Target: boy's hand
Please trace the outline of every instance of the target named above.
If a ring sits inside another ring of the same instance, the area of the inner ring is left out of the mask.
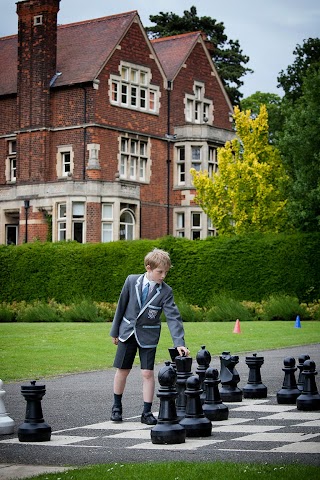
[[[112,337],[112,340],[113,344],[118,345],[118,341],[119,343],[118,337]]]
[[[190,353],[187,347],[181,346],[176,348],[178,349],[176,350],[178,350],[180,356],[189,356],[189,352]]]

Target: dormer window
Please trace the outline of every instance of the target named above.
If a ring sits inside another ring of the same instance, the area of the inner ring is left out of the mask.
[[[124,62],[121,62],[119,70],[120,76],[111,75],[109,80],[110,88],[109,95],[111,104],[148,113],[159,114],[159,98],[160,94],[159,87],[151,85],[151,70],[146,67],[142,67]]]
[[[186,121],[199,124],[207,123],[212,124],[213,120],[213,102],[205,97],[205,88],[204,84],[199,82],[195,82],[193,87],[194,95],[185,95],[185,115]]]

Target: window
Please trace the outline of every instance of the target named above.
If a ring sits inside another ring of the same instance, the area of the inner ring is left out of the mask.
[[[66,240],[67,222],[67,214],[66,203],[61,203],[57,205],[58,213],[57,211],[57,216],[58,236],[58,241],[61,241]]]
[[[147,141],[134,139],[126,137],[122,137],[120,141],[120,163],[119,167],[120,177],[123,178],[134,181],[146,181],[147,179],[148,144]]]
[[[182,147],[178,147],[177,150],[177,159],[178,177],[178,184],[185,184],[185,148],[184,146]]]
[[[102,238],[101,241],[105,243],[106,242],[111,242],[113,239],[113,204],[109,204],[105,203],[103,204],[102,205],[102,226],[101,230],[102,234]]]
[[[67,145],[65,146],[60,146],[58,147],[57,156],[57,162],[56,166],[57,176],[59,178],[64,178],[71,177],[73,172],[74,166],[73,162],[74,154],[72,147],[73,146]]]
[[[213,119],[213,102],[210,100],[205,98],[205,88],[204,84],[199,82],[195,82],[193,90],[195,95],[186,95],[185,100],[185,117],[187,122],[191,122],[200,124],[210,122],[208,123],[212,123]]]
[[[6,169],[6,181],[9,183],[15,183],[17,178],[17,148],[17,144],[15,139],[7,141],[7,148]]]
[[[36,15],[38,16],[34,16],[34,26],[41,25],[42,25],[43,21],[43,15]]]
[[[177,212],[177,221],[176,219],[177,228],[176,232],[178,237],[185,237],[185,215],[183,212],[179,212],[178,214]]]
[[[85,203],[83,202],[73,202],[72,205],[72,239],[80,243],[83,243],[83,232],[85,213]]]
[[[193,168],[197,171],[199,171],[201,168],[201,147],[199,146],[192,146],[191,149],[191,155],[192,159],[191,168]]]
[[[120,218],[120,227],[119,236],[120,240],[134,240],[134,231],[135,221],[133,213],[129,210],[125,210],[121,213]]]
[[[199,212],[192,212],[191,215],[191,236],[192,240],[200,239],[201,231],[201,213]]]
[[[6,245],[17,245],[18,243],[18,225],[6,225]]]
[[[129,64],[122,62],[120,68],[120,76],[112,75],[110,77],[110,100],[111,104],[133,109],[143,111],[150,113],[158,113],[159,107],[159,87],[150,84],[151,80],[151,72],[149,68]]]
[[[214,172],[215,174],[218,170],[217,151],[218,150],[214,147],[210,147],[209,145],[208,156],[208,173],[211,178]]]
[[[213,226],[212,221],[210,217],[208,217],[207,220],[208,232],[208,236],[218,236],[217,229]]]

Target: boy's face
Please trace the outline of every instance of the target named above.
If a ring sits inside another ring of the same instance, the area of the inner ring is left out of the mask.
[[[153,281],[159,284],[161,284],[164,280],[168,272],[168,268],[162,265],[161,265],[154,269],[151,269],[150,265],[147,265],[146,269],[147,271],[147,278],[151,281]]]

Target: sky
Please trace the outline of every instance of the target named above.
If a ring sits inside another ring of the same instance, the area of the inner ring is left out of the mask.
[[[58,21],[59,25],[126,12],[136,9],[144,26],[153,26],[148,17],[163,12],[172,12],[182,17],[184,10],[190,11],[191,6],[195,6],[199,17],[208,16],[224,24],[226,34],[229,40],[238,40],[243,54],[251,59],[246,65],[255,72],[242,77],[244,84],[240,90],[245,98],[257,92],[274,93],[283,96],[283,90],[277,87],[277,78],[281,70],[286,71],[288,66],[293,64],[296,57],[293,52],[298,44],[302,46],[305,39],[320,37],[320,0],[230,0],[226,1],[208,0],[152,0],[61,0]],[[16,34],[17,30],[16,0],[0,0],[0,37]]]

